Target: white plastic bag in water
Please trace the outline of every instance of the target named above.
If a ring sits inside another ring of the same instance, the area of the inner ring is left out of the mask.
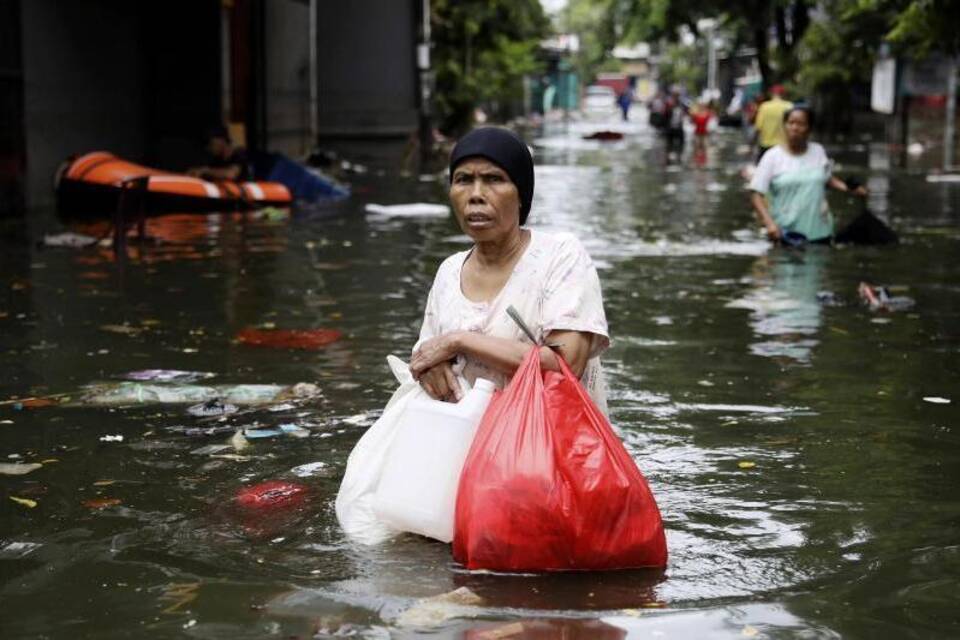
[[[335,502],[336,513],[341,526],[347,536],[358,542],[373,545],[384,541],[400,532],[382,522],[374,512],[374,498],[391,444],[396,433],[400,418],[407,404],[414,398],[426,394],[412,376],[406,363],[391,355],[387,359],[389,366],[400,384],[389,401],[380,417],[359,440],[348,458],[346,470]]]

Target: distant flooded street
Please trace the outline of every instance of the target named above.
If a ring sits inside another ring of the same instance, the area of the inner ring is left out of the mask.
[[[350,449],[379,414],[396,384],[384,357],[409,357],[437,265],[468,242],[451,217],[365,214],[366,203],[447,202],[445,175],[397,178],[395,166],[381,171],[376,158],[357,158],[371,169],[355,176],[354,196],[333,215],[242,214],[174,215],[149,220],[147,244],[131,243],[126,261],[116,261],[109,247],[42,247],[42,236],[67,229],[98,237],[109,232],[105,222],[62,224],[52,212],[0,225],[0,469],[31,463],[0,475],[0,588],[2,637],[119,638],[409,637],[421,633],[440,638],[689,638],[930,638],[959,628],[960,410],[960,183],[933,183],[896,167],[884,145],[861,139],[824,143],[840,175],[855,174],[870,185],[869,207],[900,234],[899,247],[772,249],[755,228],[740,170],[749,161],[740,132],[720,130],[707,153],[668,165],[663,143],[636,109],[634,122],[554,123],[528,136],[538,165],[531,226],[576,232],[599,267],[613,343],[605,357],[612,421],[650,483],[664,516],[670,557],[667,573],[625,572],[567,575],[469,574],[453,563],[448,546],[411,536],[368,550],[344,540],[332,506]],[[272,479],[306,486],[295,507],[265,516],[233,498],[246,487]],[[311,349],[270,348],[238,334],[248,329],[336,329]],[[906,303],[892,310],[870,310],[857,295],[860,282],[881,286]],[[853,219],[861,203],[834,192],[830,200],[839,221]],[[233,407],[226,415],[190,415],[212,393]],[[599,127],[622,131],[619,142],[583,139]],[[204,373],[166,381],[151,369]],[[464,586],[478,598],[439,598]]]

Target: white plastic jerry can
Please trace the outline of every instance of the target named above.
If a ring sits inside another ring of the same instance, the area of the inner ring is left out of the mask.
[[[480,422],[492,397],[495,385],[487,379],[477,379],[472,389],[457,403],[447,403],[424,396],[411,401],[400,420],[374,499],[374,512],[385,524],[398,530],[416,533],[445,542],[453,540],[457,491],[462,468]]]

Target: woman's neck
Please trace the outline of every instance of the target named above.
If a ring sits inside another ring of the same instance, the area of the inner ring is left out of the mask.
[[[494,240],[477,242],[475,247],[474,256],[480,266],[497,268],[514,263],[526,247],[530,232],[518,227],[504,238]]]
[[[797,143],[788,143],[787,148],[790,153],[794,155],[801,155],[807,151],[808,145],[808,140],[803,140]]]

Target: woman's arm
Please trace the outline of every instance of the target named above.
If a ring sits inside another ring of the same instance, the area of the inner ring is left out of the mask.
[[[423,343],[411,358],[410,369],[415,378],[419,379],[437,364],[448,361],[458,354],[463,354],[483,362],[487,365],[509,375],[516,371],[530,348],[529,343],[470,332],[455,332],[433,338]],[[588,359],[592,337],[590,333],[558,330],[548,334],[546,342],[551,345],[555,344],[575,375],[582,376]],[[541,367],[559,372],[559,364],[552,349],[545,346],[540,349]]]
[[[827,182],[827,186],[843,193],[851,193],[860,196],[867,196],[867,188],[863,185],[859,185],[852,189],[850,187],[845,181],[835,176],[831,176]]]
[[[766,228],[767,234],[769,239],[775,241],[781,239],[781,231],[769,212],[768,204],[765,195],[754,190],[751,194],[751,203],[758,221]]]

